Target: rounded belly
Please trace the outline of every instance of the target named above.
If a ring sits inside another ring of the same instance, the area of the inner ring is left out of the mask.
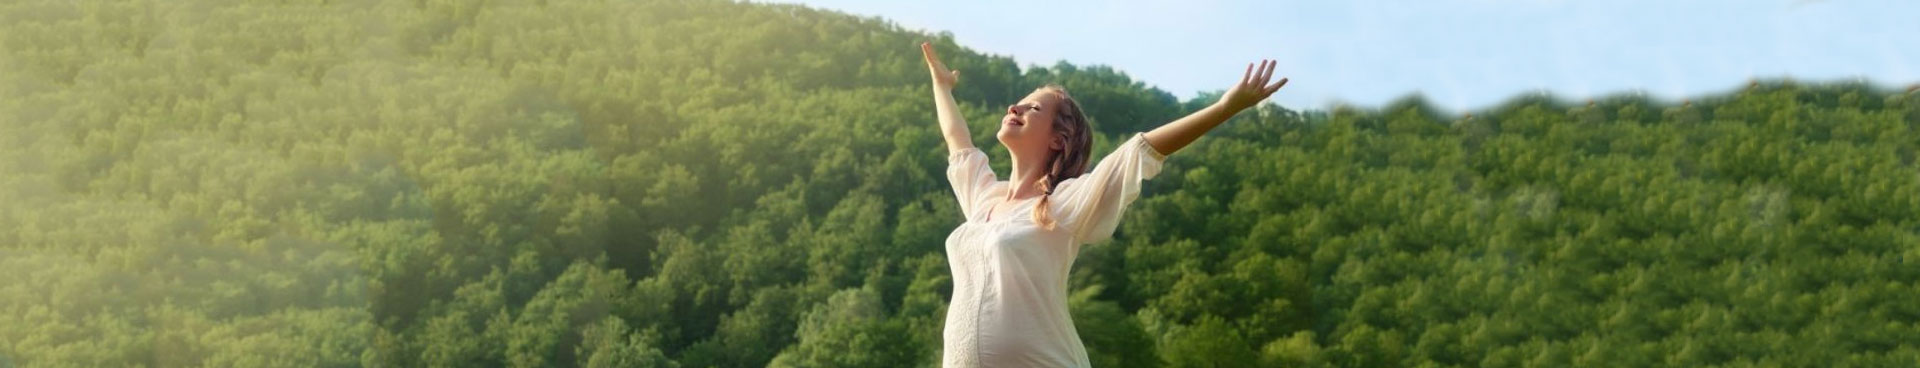
[[[990,302],[982,305],[970,306],[957,303],[948,311],[945,347],[949,350],[948,360],[958,359],[962,361],[979,362],[979,366],[1031,366],[1052,367],[1081,366],[1085,359],[1085,353],[1068,316],[1045,309],[1024,308],[1006,304]],[[956,353],[969,356],[952,356]]]

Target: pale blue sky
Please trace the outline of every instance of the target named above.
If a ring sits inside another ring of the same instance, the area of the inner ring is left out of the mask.
[[[1055,1],[783,0],[867,16],[881,16],[909,29],[951,32],[960,44],[983,52],[1011,56],[1022,65],[1050,65],[1062,59],[1075,64],[1106,64],[1185,99],[1203,90],[1223,89],[1239,77],[1246,63],[1263,57],[1280,60],[1278,73],[1294,81],[1273,99],[1291,108],[1322,108],[1337,102],[1374,107],[1417,91],[1434,103],[1455,111],[1489,107],[1519,94],[1545,90],[1572,101],[1636,90],[1667,100],[1723,92],[1754,78],[1817,81],[1864,79],[1885,87],[1903,87],[1920,81],[1920,0],[1578,1],[1524,0],[1356,1]]]

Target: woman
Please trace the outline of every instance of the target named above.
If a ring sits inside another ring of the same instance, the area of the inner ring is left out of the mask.
[[[1271,61],[1249,66],[1242,79],[1213,104],[1193,114],[1128,139],[1087,173],[1091,130],[1078,104],[1058,85],[1044,85],[1008,108],[996,137],[1009,150],[1013,163],[1009,181],[998,181],[983,152],[975,147],[951,93],[959,72],[948,70],[928,43],[920,45],[931,73],[937,115],[950,155],[947,173],[966,219],[948,238],[945,245],[955,285],[943,332],[943,367],[1087,367],[1088,358],[1067,311],[1067,278],[1080,246],[1105,240],[1112,234],[1125,207],[1138,195],[1140,182],[1157,174],[1166,155],[1178,151],[1235,114],[1262,101],[1287,83],[1285,78],[1267,86],[1275,63]]]

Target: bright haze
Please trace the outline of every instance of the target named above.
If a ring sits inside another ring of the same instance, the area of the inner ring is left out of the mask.
[[[1546,92],[1571,101],[1633,91],[1668,100],[1727,91],[1754,79],[1823,82],[1863,80],[1884,87],[1904,87],[1920,81],[1920,1],[1868,0],[1509,1],[1495,0],[1379,1],[1037,1],[991,0],[938,2],[890,0],[801,0],[800,4],[891,20],[907,29],[951,33],[959,44],[987,53],[1011,56],[1022,65],[1105,64],[1185,99],[1204,91],[1222,90],[1239,76],[1247,62],[1266,57],[1280,60],[1280,74],[1293,82],[1273,100],[1292,108],[1321,108],[1337,103],[1375,107],[1416,92],[1433,103],[1452,110],[1484,109],[1520,94]]]

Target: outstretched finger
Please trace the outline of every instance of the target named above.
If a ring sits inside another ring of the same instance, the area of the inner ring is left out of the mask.
[[[1277,82],[1270,86],[1264,88],[1263,91],[1266,94],[1271,94],[1275,92],[1284,86],[1288,82],[1288,78],[1283,77]]]
[[[1277,66],[1277,61],[1271,60],[1266,60],[1259,79],[1259,85],[1265,85],[1267,81],[1271,80],[1275,66]]]
[[[1243,74],[1242,78],[1239,82],[1240,85],[1244,85],[1248,84],[1252,77],[1253,73],[1254,63],[1249,63],[1246,70]]]
[[[1257,88],[1264,85],[1266,80],[1266,70],[1268,65],[1266,60],[1261,60],[1256,68],[1254,69],[1252,78],[1249,81],[1250,87]]]
[[[925,60],[931,65],[939,63],[938,55],[929,42],[922,42],[921,47]]]

